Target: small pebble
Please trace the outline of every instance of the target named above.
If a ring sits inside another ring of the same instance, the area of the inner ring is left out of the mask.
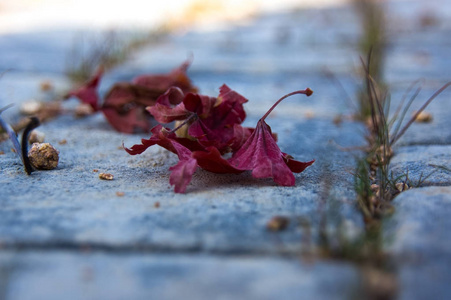
[[[53,85],[52,85],[51,81],[47,80],[40,82],[40,89],[43,91],[48,91],[53,89]]]
[[[25,102],[21,105],[19,109],[20,113],[24,114],[25,115],[34,115],[38,113],[42,108],[43,107],[43,103],[36,100],[31,100],[26,102]]]
[[[158,201],[154,203],[154,207],[157,208],[161,207],[160,206],[160,201],[159,203]]]
[[[43,143],[45,139],[45,135],[44,133],[37,130],[34,130],[30,133],[29,138],[29,142],[30,144],[37,143]]]
[[[116,194],[118,197],[122,197],[126,194],[123,192],[117,191]]]
[[[65,139],[63,139],[59,141],[58,144],[63,145],[67,144],[67,140]]]
[[[4,133],[0,133],[0,142],[8,140],[9,138],[8,134]]]
[[[52,146],[51,144],[47,143],[34,143],[28,153],[28,155],[30,162],[36,169],[45,170],[50,170],[56,168],[58,164],[59,158],[59,151]]]
[[[114,176],[112,174],[108,173],[99,173],[99,178],[103,180],[113,180]]]
[[[409,187],[406,183],[398,182],[400,183],[396,183],[395,186],[398,191],[401,192],[405,191],[409,189]]]
[[[337,126],[341,125],[343,122],[343,117],[340,113],[339,115],[334,116],[333,121],[333,123]]]
[[[428,123],[432,122],[433,118],[432,114],[424,111],[423,111],[416,117],[415,122],[422,123]]]
[[[287,217],[283,216],[275,216],[271,218],[267,224],[266,227],[269,231],[281,231],[287,228],[289,224],[289,220]]]
[[[377,184],[373,184],[370,186],[371,190],[375,196],[380,196],[380,186]]]
[[[88,116],[93,114],[94,113],[94,109],[89,104],[81,103],[75,109],[75,113],[74,111],[75,116],[80,118]]]
[[[93,173],[94,172],[96,173],[100,171],[97,169],[93,169]]]
[[[313,119],[315,117],[315,113],[312,111],[311,110],[307,110],[304,114],[306,119]]]

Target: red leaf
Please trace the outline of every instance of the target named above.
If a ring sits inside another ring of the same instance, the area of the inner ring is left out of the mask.
[[[217,125],[222,127],[229,126],[236,124],[241,124],[244,120],[246,118],[246,114],[244,110],[243,104],[249,101],[241,95],[234,91],[230,89],[227,85],[223,84],[220,88],[220,93],[218,97],[219,102],[216,106],[215,113],[216,124],[220,120],[219,124]]]
[[[141,131],[148,132],[150,128],[150,121],[145,107],[154,104],[159,94],[146,88],[126,83],[116,83],[110,90],[105,97],[102,110],[109,123],[118,131],[126,133],[133,133],[137,131]]]
[[[143,144],[138,144],[134,145],[130,148],[123,148],[131,155],[135,155],[143,153],[146,149],[156,144],[157,144],[165,148],[174,153],[177,151],[172,147],[172,143],[168,142],[165,133],[169,132],[161,125],[157,125],[151,129],[152,136],[148,139],[142,139],[141,142]]]
[[[164,96],[157,105],[156,109],[150,111],[158,121],[162,123],[167,123],[179,118],[184,119],[185,115],[183,106],[172,109],[171,105],[180,103],[183,98],[176,93],[180,93],[193,92],[198,90],[191,85],[191,81],[185,73],[190,63],[186,62],[178,68],[167,74],[149,75],[144,75],[134,78],[131,83],[121,83],[115,84],[107,94],[102,108],[108,121],[116,130],[127,133],[132,133],[138,130],[147,132],[150,127],[150,122],[146,108],[154,105],[159,97],[165,94],[169,88],[175,87],[179,88],[174,93],[174,89],[170,90],[168,95]]]
[[[187,148],[180,144],[172,140],[172,144],[178,156],[180,161],[176,165],[169,168],[171,172],[169,183],[174,186],[174,191],[177,193],[185,193],[187,186],[191,180],[193,175],[197,168],[197,163],[196,159],[191,156],[192,152]]]
[[[233,156],[229,161],[231,165],[239,169],[247,170],[251,170],[254,178],[273,178],[274,181],[280,185],[287,186],[291,186],[295,184],[295,179],[291,171],[283,159],[282,153],[276,143],[272,135],[270,127],[262,120],[260,120],[255,130],[247,141]]]
[[[196,159],[198,166],[207,171],[218,173],[231,173],[236,174],[241,173],[245,170],[241,170],[234,167],[228,161],[223,158],[217,148],[213,147],[209,147],[204,151],[194,151],[191,156]]]
[[[88,81],[83,85],[77,89],[71,91],[64,97],[67,98],[73,96],[78,98],[81,102],[88,104],[92,107],[94,111],[99,111],[99,99],[97,89],[103,74],[103,68],[98,68],[98,69],[94,76]]]
[[[204,120],[198,119],[192,123],[188,130],[189,135],[197,139],[199,143],[206,147],[216,147],[222,153],[230,152],[230,145],[232,142],[234,132],[233,127],[229,128],[225,127],[226,128],[211,129],[205,125]]]
[[[191,83],[191,81],[187,75],[186,72],[190,64],[190,61],[186,61],[180,66],[167,74],[158,74],[142,75],[135,78],[132,81],[133,84],[144,87],[156,91],[158,91],[160,95],[164,93],[169,87],[174,86],[179,87],[184,93],[191,92],[197,92],[197,90]]]
[[[191,154],[193,152],[182,143],[189,139],[178,138],[171,132],[166,129],[161,125],[158,125],[151,129],[152,135],[150,139],[142,139],[142,144],[135,145],[130,148],[124,148],[128,153],[132,155],[140,154],[153,145],[158,145],[176,154],[179,158],[179,163],[169,169],[171,171],[170,180],[170,184],[175,186],[174,191],[177,193],[184,193],[188,184],[191,180],[193,174],[197,168],[197,161]],[[196,147],[188,143],[186,144],[196,148]],[[203,148],[197,147],[196,151]]]
[[[211,115],[213,107],[216,105],[217,99],[213,97],[206,96],[193,93],[188,93],[183,100],[183,102],[187,110],[191,112],[196,113],[198,117],[202,118],[206,118]]]
[[[238,124],[235,124],[233,128],[233,137],[231,141],[230,146],[232,150],[232,152],[235,152],[241,148],[241,147],[248,139],[254,131],[256,129],[248,127],[244,127]]]
[[[151,115],[160,123],[168,123],[172,122],[176,120],[183,120],[187,118],[192,112],[187,111],[182,101],[184,97],[183,91],[179,88],[175,87],[171,87],[162,95],[158,98],[156,104],[152,106],[146,108]],[[174,106],[172,105],[177,104]]]
[[[302,162],[294,160],[292,156],[282,152],[285,162],[292,172],[296,173],[300,173],[305,170],[308,166],[312,165],[315,161],[316,160],[314,160],[307,162]]]
[[[242,123],[246,116],[243,105],[248,100],[228,87],[224,85],[220,89],[220,93],[217,99],[214,98],[192,94],[187,95],[183,101],[187,110],[197,113],[199,118],[190,126],[188,132],[190,136],[198,139],[199,143],[206,147],[214,146],[222,153],[228,152],[232,149],[231,145],[235,143],[235,149],[237,140],[234,133],[239,133],[234,128],[235,125]]]
[[[238,169],[251,170],[254,177],[259,178],[271,178],[280,185],[287,186],[292,186],[296,183],[292,170],[296,172],[302,172],[307,166],[312,164],[313,161],[305,163],[292,160],[288,155],[281,152],[272,134],[270,126],[266,124],[264,120],[269,114],[281,101],[289,96],[296,94],[305,94],[309,97],[312,92],[309,88],[307,90],[294,92],[287,95],[278,100],[258,122],[255,130],[252,134],[239,150],[235,153],[229,161],[231,165]]]
[[[271,178],[280,185],[291,186],[295,184],[294,172],[299,173],[315,161],[303,162],[294,160],[287,154],[281,152],[276,142],[276,137],[264,120],[269,114],[282,100],[291,95],[298,94],[311,95],[312,90],[297,91],[289,94],[278,100],[258,122],[256,129],[242,127],[240,124],[245,116],[242,104],[247,100],[223,85],[220,95],[217,99],[190,93],[185,96],[182,103],[179,103],[180,93],[175,97],[179,100],[171,100],[170,91],[157,101],[165,108],[158,108],[156,114],[162,114],[161,118],[172,118],[179,104],[183,104],[191,114],[185,121],[189,121],[193,116],[197,116],[197,120],[191,124],[189,129],[190,135],[197,137],[196,139],[177,137],[174,132],[164,128],[160,124],[151,129],[152,135],[149,139],[142,139],[142,143],[125,150],[132,155],[141,153],[151,146],[157,144],[178,155],[180,162],[171,168],[170,183],[175,186],[175,192],[180,193],[184,192],[198,166],[208,171],[218,173],[240,173],[246,170],[252,171],[252,175],[257,178]],[[221,155],[224,151],[224,146],[237,150],[229,160],[224,159]]]

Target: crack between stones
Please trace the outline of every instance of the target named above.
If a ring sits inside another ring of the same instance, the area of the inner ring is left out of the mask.
[[[15,251],[20,252],[37,251],[52,252],[59,251],[76,252],[88,254],[92,252],[103,252],[109,254],[186,254],[203,254],[225,256],[270,256],[296,258],[300,258],[300,252],[296,250],[284,249],[271,250],[259,249],[258,250],[241,248],[227,249],[214,248],[208,249],[200,245],[196,245],[185,247],[176,247],[160,245],[112,245],[104,243],[79,243],[62,241],[60,242],[54,242],[36,243],[30,242],[8,243],[0,244],[0,252],[5,251]]]

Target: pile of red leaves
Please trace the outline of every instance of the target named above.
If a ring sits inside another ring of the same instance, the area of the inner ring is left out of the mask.
[[[184,193],[198,166],[213,173],[240,173],[244,171],[251,171],[254,178],[272,178],[278,184],[284,186],[292,186],[296,183],[293,173],[300,173],[315,161],[303,162],[294,160],[290,155],[282,152],[277,145],[276,139],[265,119],[274,108],[284,99],[291,95],[300,94],[311,95],[313,91],[309,89],[293,92],[279,99],[258,122],[255,129],[241,126],[246,116],[243,106],[248,100],[224,84],[217,98],[198,94],[185,72],[190,64],[186,62],[168,74],[160,75],[145,75],[134,78],[131,82],[116,83],[108,92],[101,104],[97,90],[103,73],[101,69],[83,86],[69,93],[67,97],[75,96],[84,103],[90,105],[94,111],[102,111],[111,125],[120,132],[131,133],[140,130],[153,133],[149,139],[142,139],[142,143],[125,149],[130,155],[142,154],[149,146],[158,145],[178,155],[179,162],[170,168],[170,184],[175,186],[175,192]],[[149,113],[160,123],[165,124],[175,122],[177,128],[172,130],[159,125],[150,129]],[[232,154],[227,160],[222,156],[227,153]]]
[[[150,146],[158,145],[176,154],[180,161],[170,168],[170,184],[175,186],[175,193],[184,193],[195,171],[199,167],[214,173],[240,173],[247,170],[252,171],[252,176],[256,178],[272,178],[278,184],[284,186],[292,186],[296,183],[293,172],[300,173],[315,161],[303,162],[294,160],[290,155],[282,152],[277,145],[275,137],[265,119],[278,103],[287,97],[296,94],[303,94],[310,96],[313,92],[309,89],[293,92],[279,99],[269,111],[259,120],[255,129],[241,126],[246,116],[243,105],[248,100],[223,84],[217,98],[191,93],[185,93],[180,88],[172,87],[159,97],[156,104],[147,108],[157,121],[164,124],[176,121],[182,124],[173,130],[158,125],[151,129],[152,135],[149,139],[142,139],[142,143],[125,149],[130,154],[134,155],[142,153]],[[228,159],[223,158],[223,154],[232,152],[232,156]]]
[[[127,133],[133,133],[137,131],[149,132],[150,128],[150,120],[146,107],[154,105],[157,99],[171,87],[179,87],[184,93],[198,91],[192,84],[186,72],[190,62],[185,62],[179,67],[167,74],[151,75],[142,75],[135,78],[130,82],[121,82],[114,84],[106,94],[102,102],[100,101],[97,90],[104,70],[100,67],[96,74],[86,83],[82,86],[68,93],[65,98],[74,96],[84,103],[90,105],[95,112],[102,111],[108,121],[117,131]]]

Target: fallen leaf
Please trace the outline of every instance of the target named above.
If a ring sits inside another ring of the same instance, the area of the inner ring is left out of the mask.
[[[291,169],[297,172],[302,172],[307,166],[311,165],[315,161],[307,162],[301,162],[293,160],[286,154],[281,152],[272,134],[271,128],[264,120],[269,114],[281,101],[289,96],[296,94],[303,94],[310,96],[313,92],[309,89],[294,92],[287,95],[278,100],[262,118],[258,122],[255,130],[243,145],[232,157],[229,161],[231,165],[239,169],[252,171],[252,176],[256,178],[272,178],[278,184],[284,186],[293,186],[295,183],[295,179]]]
[[[171,89],[157,100],[159,106],[148,109],[159,120],[164,122],[185,119],[180,126],[188,126],[189,138],[179,137],[174,133],[180,128],[171,130],[159,124],[151,129],[152,136],[148,139],[142,139],[140,143],[124,149],[131,155],[140,154],[153,145],[158,145],[178,155],[180,161],[170,168],[170,184],[174,186],[175,193],[184,193],[194,173],[198,167],[214,173],[240,173],[246,170],[252,171],[252,175],[257,178],[273,178],[278,185],[291,186],[295,184],[293,172],[297,173],[301,172],[315,161],[305,162],[296,161],[288,154],[281,152],[276,142],[276,137],[264,120],[269,114],[283,99],[295,94],[303,94],[310,96],[313,92],[309,89],[291,93],[279,99],[259,121],[255,129],[240,126],[246,115],[242,105],[247,102],[245,98],[223,85],[220,90],[220,95],[216,98],[191,93],[185,94],[181,103],[182,93],[176,89]],[[230,159],[225,159],[222,155],[230,150],[234,153]]]
[[[96,72],[94,76],[83,85],[80,87],[68,93],[65,98],[68,98],[73,96],[77,98],[84,103],[88,104],[92,107],[94,111],[99,111],[99,99],[97,89],[104,71],[102,67],[99,67]]]

